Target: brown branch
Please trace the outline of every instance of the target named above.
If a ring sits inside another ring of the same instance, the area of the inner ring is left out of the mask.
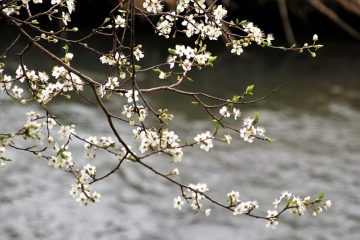
[[[296,43],[295,37],[293,32],[289,17],[288,12],[286,1],[287,0],[278,0],[278,6],[279,10],[283,25],[284,30],[288,44],[291,45]]]
[[[310,4],[311,5],[329,18],[336,24],[350,35],[360,41],[360,32],[355,29],[339,17],[336,13],[336,12],[331,9],[325,5],[322,1],[323,0],[308,0],[308,1]]]

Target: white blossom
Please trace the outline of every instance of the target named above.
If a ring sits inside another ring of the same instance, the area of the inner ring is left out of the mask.
[[[117,15],[115,19],[114,19],[116,27],[117,28],[119,27],[124,28],[126,23],[126,19],[122,16],[121,15]]]
[[[2,81],[0,83],[0,91],[2,91],[10,89],[12,85],[12,77],[8,75],[5,74]]]
[[[153,13],[161,12],[163,8],[162,1],[163,0],[145,0],[143,4],[143,6],[146,10],[147,11]]]
[[[179,168],[176,168],[172,170],[171,174],[174,176],[176,176],[180,174],[179,170],[177,169]],[[1,156],[1,152],[0,150],[0,154]]]
[[[228,135],[224,135],[226,143],[229,144],[231,143],[232,137],[230,134],[226,134]]]
[[[218,5],[214,11],[213,12],[214,17],[217,23],[220,24],[222,19],[227,15],[227,11],[222,5]]]
[[[40,72],[39,70],[38,75],[40,80],[44,83],[46,83],[49,79],[49,77],[47,73],[45,72]]]
[[[207,131],[207,132],[199,134],[194,138],[195,142],[199,143],[200,145],[201,143],[200,148],[206,151],[207,153],[213,146],[213,137],[209,131]]]
[[[60,137],[60,139],[66,140],[72,135],[70,134],[75,134],[75,125],[69,125],[71,126],[64,125],[63,124],[58,132],[58,133]]]
[[[208,215],[209,217],[211,213],[211,209],[207,209],[204,211],[204,215],[208,217]]]
[[[225,106],[223,106],[219,111],[220,115],[224,117],[230,117],[230,112],[229,112],[227,107]]]
[[[115,143],[112,139],[111,137],[100,137],[99,142],[99,146],[103,148],[108,148]]]
[[[185,72],[186,72],[190,71],[193,63],[188,59],[186,59],[186,60],[182,62],[182,67]]]
[[[138,110],[139,120],[140,122],[144,122],[146,117],[148,114],[148,112],[146,108],[142,106],[138,106]]]
[[[239,54],[243,53],[243,49],[241,45],[236,43],[233,43],[231,53],[233,53],[237,55],[241,55]]]
[[[181,13],[185,11],[189,6],[189,4],[191,0],[181,0],[177,1],[177,4],[176,9],[177,13]]]
[[[4,154],[5,150],[5,147],[4,146],[0,146],[0,157]]]
[[[12,90],[13,94],[14,92],[14,97],[17,98],[21,98],[21,96],[24,90],[23,89],[18,87],[18,86],[15,85]]]
[[[174,67],[176,59],[177,59],[177,56],[170,56],[167,58],[167,62],[169,65],[170,69],[172,69]]]
[[[75,0],[66,0],[66,4],[69,12],[71,14],[74,10],[75,12]]]
[[[314,43],[316,41],[318,41],[318,35],[316,34],[314,34],[312,40],[313,38]]]
[[[94,145],[98,145],[98,141],[96,136],[91,136],[87,138],[85,144],[84,143],[84,148],[87,150],[95,149],[98,147]]]
[[[166,19],[164,20],[160,20],[157,24],[156,29],[158,30],[158,34],[161,36],[163,35],[164,37],[169,38],[169,34],[171,33],[172,29],[173,23],[169,21]]]
[[[140,59],[144,58],[144,54],[143,53],[140,49],[140,47],[136,47],[138,48],[135,48],[134,53],[133,51],[134,56],[137,61],[140,61]]]
[[[96,173],[96,167],[90,164],[88,164],[84,166],[83,170],[85,170],[85,171],[89,176],[94,177]]]
[[[332,205],[332,204],[331,200],[328,200],[326,201],[324,206],[325,210],[328,210]]]
[[[125,105],[124,104],[122,114],[126,116],[127,118],[131,118],[132,115],[134,110],[133,106]]]
[[[119,87],[119,82],[117,77],[108,77],[108,79],[106,83],[105,82],[105,87],[108,89],[113,90],[118,87]]]
[[[234,119],[237,120],[237,118],[241,116],[241,112],[240,109],[233,108],[233,111]]]
[[[239,192],[235,191],[231,191],[231,192],[227,194],[227,196],[229,200],[230,203],[240,202],[240,196]]]
[[[185,202],[184,202],[180,196],[176,197],[173,201],[173,204],[174,208],[179,209],[177,210],[181,210],[183,205],[184,205]]]
[[[253,142],[256,135],[256,129],[252,126],[250,127],[244,127],[240,129],[240,137],[243,138],[244,141],[251,143]]]
[[[255,209],[259,207],[257,202],[255,201],[247,201],[245,202],[241,202],[236,206],[234,210],[233,215],[237,215],[242,214],[249,213],[254,209]]]
[[[61,18],[65,26],[69,25],[68,24],[68,22],[71,22],[71,18],[69,13],[62,12],[62,18]]]
[[[134,90],[128,90],[125,94],[125,95],[128,99],[128,103],[132,103],[135,99],[135,102],[139,100],[138,94],[139,94],[137,90],[133,91]]]
[[[267,222],[266,227],[270,227],[274,229],[278,224],[278,212],[275,210],[268,210],[267,212],[267,216],[266,216],[269,220]]]

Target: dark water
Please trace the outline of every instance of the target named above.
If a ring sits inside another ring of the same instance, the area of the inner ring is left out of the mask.
[[[188,209],[180,212],[172,208],[172,198],[180,194],[178,189],[133,163],[126,163],[120,173],[94,186],[103,194],[103,200],[97,204],[81,208],[67,193],[72,180],[68,175],[48,167],[46,162],[18,152],[10,152],[11,157],[17,159],[0,171],[0,240],[31,239],[66,239],[131,240],[149,239],[174,240],[229,239],[326,240],[356,240],[360,238],[360,63],[360,44],[329,43],[316,59],[305,56],[269,50],[250,50],[242,58],[226,57],[212,70],[206,70],[204,75],[193,74],[195,81],[187,86],[229,97],[252,83],[256,83],[256,93],[254,98],[259,97],[281,84],[282,88],[267,100],[253,105],[247,105],[241,108],[244,115],[260,110],[262,123],[276,142],[272,144],[263,143],[247,144],[234,135],[233,145],[217,145],[207,154],[196,150],[186,151],[184,161],[177,166],[182,174],[178,177],[185,183],[207,182],[212,196],[224,200],[226,193],[237,189],[243,200],[259,200],[261,212],[272,208],[271,203],[284,189],[301,196],[315,195],[322,190],[333,203],[333,209],[315,218],[310,216],[298,217],[287,214],[276,230],[265,229],[265,222],[242,216],[235,216],[209,205],[213,209],[211,217],[207,218],[201,215],[193,215]],[[176,119],[173,129],[182,134],[182,139],[190,139],[198,133],[212,126],[204,115],[186,101],[161,94],[152,97],[152,101],[160,106],[166,102],[169,109],[175,113]],[[77,132],[84,136],[95,135],[99,136],[111,134],[103,117],[95,107],[77,102],[70,104],[60,100],[52,109],[59,114],[67,114],[68,119],[74,119],[78,128]],[[30,109],[39,109],[35,106],[15,105],[1,95],[0,131],[15,129],[25,121],[23,115]],[[84,58],[78,65],[88,74],[101,78],[101,73]],[[114,160],[101,157],[93,163],[101,170],[112,167]],[[161,53],[155,51],[156,46],[151,46],[144,50],[152,61],[161,58]],[[171,170],[172,166],[165,161],[151,158],[150,162],[165,170]],[[74,143],[73,154],[79,157],[83,155],[82,144]],[[118,127],[130,136],[130,130],[123,126]],[[36,62],[42,67],[49,63]],[[117,103],[111,103],[115,109]],[[144,80],[141,84],[149,84]]]

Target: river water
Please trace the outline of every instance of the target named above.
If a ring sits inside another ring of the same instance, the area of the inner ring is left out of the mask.
[[[229,146],[218,144],[207,154],[197,150],[187,151],[183,162],[177,166],[181,172],[179,179],[186,183],[206,182],[210,188],[210,195],[223,201],[226,193],[235,190],[239,191],[243,200],[259,200],[261,212],[272,208],[271,203],[284,189],[304,197],[309,194],[314,196],[323,191],[333,203],[331,210],[315,218],[310,216],[298,217],[287,214],[275,230],[265,229],[265,222],[235,215],[213,207],[211,217],[193,214],[187,208],[180,212],[172,208],[172,199],[180,194],[178,189],[134,163],[126,163],[119,173],[95,185],[94,188],[102,193],[103,199],[99,203],[85,207],[79,206],[67,193],[72,180],[68,175],[50,168],[46,162],[35,159],[29,155],[17,152],[7,153],[15,160],[0,171],[0,240],[60,239],[79,240],[85,239],[108,240],[216,240],[220,239],[293,240],[360,240],[360,45],[355,43],[329,43],[316,60],[304,55],[290,54],[269,50],[250,50],[240,58],[224,56],[224,60],[217,63],[214,69],[193,75],[194,82],[188,84],[198,89],[226,96],[234,94],[236,89],[244,89],[247,84],[256,83],[256,97],[260,97],[281,84],[282,88],[265,101],[242,107],[243,114],[252,114],[256,111],[261,111],[261,122],[276,141],[272,144],[261,142],[247,144],[234,135],[234,142]],[[51,107],[58,114],[66,114],[66,120],[74,119],[79,134],[84,136],[95,135],[100,136],[110,134],[106,121],[95,107],[78,101],[71,104],[65,101],[59,101]],[[212,126],[203,114],[184,100],[161,95],[153,98],[155,104],[168,104],[168,108],[175,113],[176,119],[173,128],[189,139],[198,133]],[[0,101],[0,132],[18,128],[24,121],[24,114],[30,109],[40,109],[35,105],[28,106],[14,104],[2,95]],[[90,75],[101,76],[98,70],[85,59],[78,66]],[[93,163],[102,171],[113,166],[114,160],[101,157]],[[165,170],[171,170],[171,165],[161,159],[154,158],[148,161]],[[75,142],[72,150],[75,156],[83,156],[82,144]],[[151,45],[146,51],[152,60],[160,57]],[[32,64],[41,66],[49,63],[36,61],[34,55]],[[129,132],[125,126],[118,126],[123,131]]]

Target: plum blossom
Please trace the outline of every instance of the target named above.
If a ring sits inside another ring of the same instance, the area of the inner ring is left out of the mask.
[[[230,117],[231,114],[230,113],[228,110],[229,109],[225,106],[223,106],[219,111],[220,115],[227,118]]]
[[[136,103],[139,99],[138,94],[140,93],[136,90],[134,91],[132,90],[128,90],[125,94],[125,95],[128,99],[128,103],[132,103],[135,100]]]
[[[137,61],[140,61],[140,59],[144,58],[144,55],[142,51],[140,50],[141,46],[137,46],[139,47],[135,48],[134,53],[133,51],[134,56]]]
[[[233,108],[233,111],[234,119],[237,120],[237,118],[241,116],[241,112],[240,109]]]
[[[63,124],[58,132],[58,133],[60,137],[60,139],[65,140],[67,140],[72,134],[76,134],[75,131],[75,125],[69,125],[71,126],[64,125]]]
[[[163,8],[162,1],[163,0],[145,0],[143,4],[143,6],[146,10],[147,11],[151,13],[156,13],[161,12]]]
[[[114,18],[115,23],[115,27],[117,28],[119,27],[124,28],[126,23],[126,19],[122,16],[121,15],[117,15],[115,19]]]
[[[249,213],[253,210],[259,207],[258,203],[255,201],[247,201],[245,202],[240,202],[235,208],[233,214],[234,215],[244,214]]]
[[[177,210],[181,210],[183,205],[185,204],[185,203],[179,195],[178,197],[177,197],[173,200],[173,204],[174,208],[179,209]]]
[[[233,42],[232,47],[231,53],[233,53],[237,55],[241,55],[239,54],[243,53],[243,49],[241,45],[236,43],[234,43]]]
[[[235,191],[231,191],[231,192],[227,194],[228,202],[232,203],[239,202],[240,202],[240,196],[239,192]]]
[[[213,138],[212,134],[208,131],[207,132],[199,134],[194,138],[195,142],[196,142],[200,144],[200,148],[206,151],[207,153],[212,147],[213,149]]]
[[[18,86],[15,85],[12,90],[13,94],[14,92],[14,97],[17,98],[21,98],[21,96],[24,90],[23,89],[18,87]]]
[[[213,12],[214,17],[215,19],[218,24],[221,24],[221,20],[227,15],[227,11],[222,5],[218,5]]]

